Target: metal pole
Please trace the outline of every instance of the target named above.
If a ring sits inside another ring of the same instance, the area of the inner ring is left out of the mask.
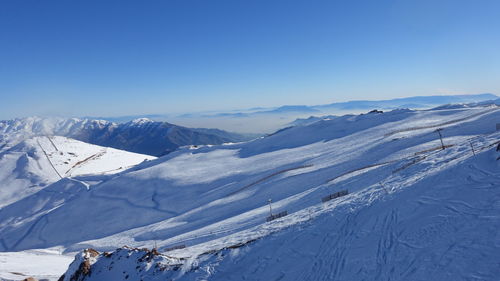
[[[272,216],[272,207],[271,202],[272,204],[272,199],[268,199],[269,206],[270,210],[270,216]]]
[[[469,140],[470,145],[474,156],[476,155],[474,149],[473,145],[471,140]]]
[[[442,136],[440,131],[444,129],[439,128],[439,129],[436,130],[436,131],[439,135],[442,147],[443,151],[445,149],[444,142],[443,144]]]

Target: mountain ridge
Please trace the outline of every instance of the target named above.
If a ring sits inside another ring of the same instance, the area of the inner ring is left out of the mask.
[[[245,112],[233,112],[221,113],[210,115],[202,115],[208,117],[220,116],[247,117],[256,114],[260,115],[267,114],[298,113],[296,112],[304,113],[323,112],[330,109],[345,110],[366,110],[381,109],[390,110],[400,108],[423,109],[445,104],[470,103],[498,99],[498,96],[490,93],[485,93],[481,94],[451,95],[416,96],[383,100],[356,100],[319,105],[286,105],[275,108],[259,109],[255,111]]]
[[[88,143],[154,156],[161,156],[169,153],[181,146],[190,145],[220,144],[228,142],[238,142],[250,139],[251,137],[215,129],[193,129],[175,125],[167,122],[154,121],[147,118],[140,118],[124,123],[116,123],[104,120],[99,120],[72,118],[53,118],[27,117],[0,121],[0,149],[4,150],[30,137],[47,135],[51,136],[55,135],[68,137]]]

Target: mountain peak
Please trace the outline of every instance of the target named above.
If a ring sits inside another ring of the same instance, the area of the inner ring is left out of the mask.
[[[127,123],[130,123],[128,124],[139,125],[143,125],[141,124],[156,122],[151,119],[144,117],[142,118],[137,118]]]

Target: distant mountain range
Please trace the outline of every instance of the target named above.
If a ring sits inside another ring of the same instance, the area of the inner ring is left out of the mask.
[[[383,109],[387,110],[399,108],[420,109],[430,108],[447,104],[452,104],[471,103],[498,99],[499,97],[490,93],[483,93],[481,94],[457,95],[447,95],[417,96],[384,100],[358,100],[343,102],[338,102],[321,105],[287,105],[267,108],[263,107],[257,107],[239,110],[212,112],[185,113],[180,115],[155,114],[143,115],[134,115],[114,117],[86,117],[90,119],[101,119],[116,122],[127,122],[134,119],[146,117],[155,120],[202,118],[227,118],[225,117],[240,118],[256,117],[270,115],[305,114],[312,114],[331,113],[337,111],[354,111],[352,112],[369,111],[375,109]]]
[[[467,95],[433,96],[419,96],[386,100],[373,101],[367,100],[360,100],[334,103],[323,105],[305,106],[307,105],[287,105],[272,109],[262,109],[251,112],[243,112],[221,113],[210,116],[215,116],[249,117],[253,115],[273,114],[282,115],[280,114],[301,113],[330,113],[333,111],[345,111],[354,110],[352,111],[379,109],[391,109],[402,108],[421,109],[434,107],[439,105],[463,103],[470,103],[498,99],[498,96],[488,93],[483,94]],[[204,115],[208,117],[209,115]]]
[[[74,118],[48,118],[31,117],[19,119],[0,121],[0,151],[13,146],[26,139],[36,136],[63,136],[89,143],[148,155],[161,156],[173,151],[181,146],[190,145],[220,144],[228,142],[238,142],[248,140],[255,136],[237,134],[215,129],[192,129],[164,122],[155,121],[146,118],[142,118],[120,124],[103,120],[82,119]]]
[[[438,96],[436,96],[436,99],[430,99],[437,102],[442,101],[441,105],[431,108],[434,110],[455,109],[485,105],[494,105],[492,104],[500,105],[500,99],[494,95],[484,94],[485,95],[461,96],[456,97],[461,97],[463,102],[454,104],[450,103],[450,99]],[[385,110],[388,104],[394,104],[398,102],[404,103],[409,101],[416,102],[413,104],[424,101],[426,97],[413,97],[411,98],[401,99],[398,101],[394,102],[394,100],[388,101],[367,101],[351,102],[343,106],[367,106],[367,108],[372,108],[377,107]],[[329,120],[340,117],[333,115],[320,115],[318,116],[311,116],[307,118],[298,118],[288,124],[288,126],[305,126],[321,120]],[[374,109],[367,113],[381,113],[383,112],[376,109]],[[342,109],[342,105],[338,104],[332,104],[335,106]],[[479,101],[467,102],[468,100],[479,99]],[[405,106],[400,106],[400,108],[405,108]],[[407,109],[410,106],[406,106]]]
[[[93,117],[89,119],[103,119],[114,122],[127,122],[140,117],[147,117],[156,121],[166,121],[187,127],[196,128],[202,127],[215,128],[246,134],[253,133],[268,134],[287,126],[297,118],[306,118],[310,116],[340,115],[349,114],[357,114],[371,111],[375,109],[386,111],[399,108],[420,109],[428,109],[447,104],[464,104],[498,99],[498,96],[488,93],[483,94],[436,96],[420,96],[401,98],[386,100],[363,100],[340,102],[318,105],[286,105],[278,107],[257,107],[224,111],[193,112],[189,112],[181,114],[156,114],[137,116],[126,116],[99,118]]]
[[[334,118],[332,114],[337,116],[349,113],[367,112],[375,109],[384,110],[399,108],[423,109],[452,104],[465,104],[499,99],[495,94],[478,94],[476,95],[429,96],[422,96],[376,101],[351,101],[312,106],[300,105],[287,105],[276,108],[254,108],[240,111],[185,114],[181,116],[161,115],[144,115],[151,118],[145,118],[141,116],[125,116],[102,119],[94,118],[42,118],[34,117],[0,121],[0,152],[28,138],[36,136],[52,135],[63,136],[93,144],[115,148],[133,152],[155,156],[161,156],[169,153],[181,146],[194,145],[219,144],[229,142],[239,142],[257,138],[259,134],[270,133],[287,126],[304,125],[326,118]],[[222,129],[196,129],[187,127],[213,127]],[[175,123],[183,126],[176,125],[161,120],[170,120]],[[240,133],[232,133],[224,130],[236,131]],[[309,119],[303,119],[311,116],[316,116]]]

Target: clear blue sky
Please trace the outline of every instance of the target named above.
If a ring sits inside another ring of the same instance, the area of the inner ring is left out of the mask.
[[[425,0],[375,1],[253,0],[105,1],[2,0],[0,4],[0,118],[48,114],[105,116],[156,113],[185,112],[293,104],[318,104],[357,99],[380,99],[417,95],[490,92],[500,94],[500,0]]]

